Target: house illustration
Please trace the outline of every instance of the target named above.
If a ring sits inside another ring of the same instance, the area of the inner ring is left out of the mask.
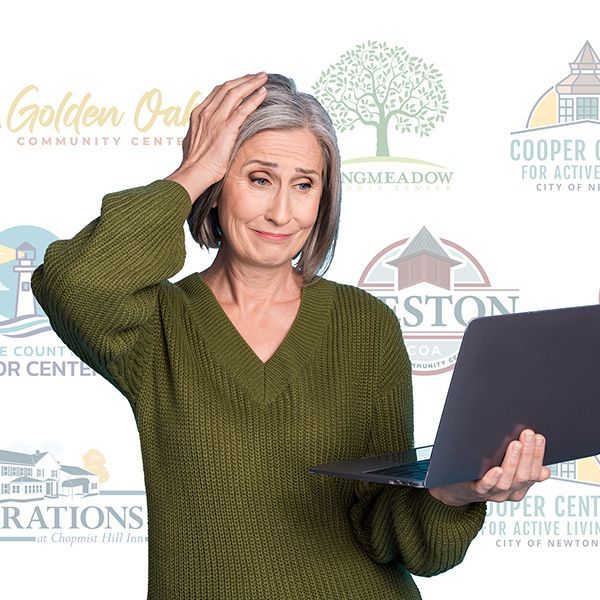
[[[585,121],[600,122],[599,114],[600,92],[600,59],[587,40],[583,47],[573,62],[569,63],[571,73],[545,92],[532,109],[527,122],[527,128],[544,127]]]
[[[600,455],[576,460],[568,461],[550,466],[551,472],[551,476],[556,479],[564,480],[593,485],[600,485]]]
[[[451,269],[461,263],[451,258],[424,226],[411,241],[399,257],[386,263],[391,266],[396,268],[396,281],[397,289],[401,290],[423,282],[427,282],[445,289],[451,290]]]
[[[74,466],[61,465],[51,453],[36,450],[35,454],[29,454],[0,450],[0,502],[11,501],[33,501],[48,498],[68,497],[94,495],[98,495],[98,475],[78,467]]]

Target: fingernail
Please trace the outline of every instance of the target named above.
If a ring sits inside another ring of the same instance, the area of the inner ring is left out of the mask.
[[[529,442],[533,441],[533,435],[534,435],[532,431],[527,431],[525,435],[526,442]]]
[[[513,453],[518,454],[521,450],[521,444],[517,442],[513,446]]]
[[[536,435],[535,438],[535,444],[537,447],[541,447],[543,445],[544,441],[544,440],[543,436],[539,435]]]

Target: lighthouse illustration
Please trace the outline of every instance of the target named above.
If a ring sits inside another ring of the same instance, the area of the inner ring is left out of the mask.
[[[18,274],[18,279],[16,301],[15,318],[23,317],[37,314],[35,300],[31,288],[31,276],[37,265],[34,264],[36,253],[35,248],[26,241],[16,248],[16,258],[17,264],[13,267],[13,271]]]
[[[25,338],[52,330],[48,319],[36,300],[31,286],[32,276],[38,265],[37,256],[43,257],[48,244],[56,238],[50,232],[34,226],[19,226],[0,232],[0,335],[15,338]]]

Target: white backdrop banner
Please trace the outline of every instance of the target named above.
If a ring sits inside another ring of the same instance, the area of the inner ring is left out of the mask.
[[[320,100],[335,122],[343,161],[343,209],[336,256],[325,277],[361,287],[388,304],[399,317],[413,366],[417,444],[432,443],[465,326],[473,317],[599,302],[600,280],[598,230],[600,196],[600,30],[586,26],[600,18],[600,7],[572,10],[562,4],[505,2],[497,7],[475,3],[346,3],[339,5],[308,1],[292,6],[279,3],[118,3],[111,0],[92,7],[64,2],[6,6],[3,13],[0,131],[5,189],[0,212],[0,563],[2,598],[145,598],[147,581],[147,518],[141,457],[134,419],[126,399],[68,350],[52,330],[30,290],[29,279],[51,241],[71,237],[98,214],[104,194],[162,179],[178,166],[190,112],[219,82],[252,72],[282,73]],[[416,578],[424,598],[504,599],[507,595],[523,597],[596,599],[600,532],[600,459],[593,457],[553,466],[553,479],[535,486],[522,503],[490,504],[486,522],[461,565],[437,578]],[[215,252],[200,251],[187,232],[187,261],[177,279],[210,265]]]

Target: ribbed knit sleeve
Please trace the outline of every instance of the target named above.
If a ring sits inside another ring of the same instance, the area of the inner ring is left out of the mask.
[[[88,224],[71,239],[58,240],[48,245],[43,262],[32,274],[32,291],[46,313],[55,332],[70,349],[86,363],[106,378],[130,399],[134,396],[144,367],[148,363],[152,340],[151,323],[157,310],[157,298],[161,284],[181,270],[185,260],[185,241],[183,225],[191,209],[189,194],[182,185],[170,180],[156,180],[150,184],[107,194],[102,200],[100,216]]]
[[[486,511],[486,503],[475,503],[460,507],[449,506],[435,499],[427,490],[362,481],[355,481],[354,498],[350,510],[350,517],[356,537],[372,559],[380,563],[398,562],[415,575],[432,576],[443,572],[457,565],[463,560],[469,545],[483,524]],[[384,306],[387,325],[382,342],[381,377],[381,393],[373,400],[371,432],[368,454],[373,455],[414,447],[411,366],[403,341],[398,319],[388,307]]]

